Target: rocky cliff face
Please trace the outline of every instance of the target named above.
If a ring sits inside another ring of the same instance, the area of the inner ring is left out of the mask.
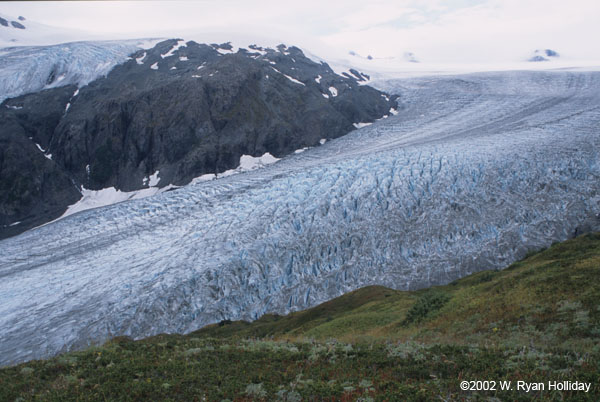
[[[43,92],[36,95],[27,95],[17,100],[18,107],[7,101],[1,105],[0,114],[0,238],[18,234],[27,228],[39,225],[64,212],[65,206],[77,201],[80,197],[77,184],[73,182],[68,173],[52,159],[52,155],[46,152],[55,129],[64,114],[65,104],[76,88],[71,86]]]
[[[280,157],[304,147],[318,144],[321,139],[338,137],[352,131],[354,123],[369,122],[381,117],[397,106],[395,98],[359,83],[366,78],[358,72],[339,77],[325,64],[316,63],[304,56],[300,49],[283,45],[271,50],[254,46],[236,51],[229,44],[209,45],[168,39],[147,51],[142,50],[101,78],[80,89],[70,85],[6,100],[1,106],[0,117],[5,123],[0,126],[0,140],[3,144],[0,162],[0,187],[3,195],[0,199],[0,237],[6,237],[59,216],[68,206],[79,198],[78,188],[98,189],[113,187],[125,191],[148,187],[147,177],[159,171],[160,186],[169,184],[182,185],[203,174],[221,172],[238,166],[241,155],[259,156],[267,152]]]

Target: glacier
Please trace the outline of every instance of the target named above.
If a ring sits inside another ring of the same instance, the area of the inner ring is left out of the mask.
[[[529,252],[589,230],[600,230],[600,72],[538,72],[516,71],[387,80],[376,83],[381,88],[401,96],[397,113],[318,146],[294,154],[263,168],[210,181],[201,181],[153,196],[77,213],[63,219],[0,242],[0,364],[4,365],[51,356],[123,335],[139,338],[160,333],[185,333],[224,319],[255,319],[267,312],[282,314],[314,305],[365,285],[378,284],[398,289],[414,289],[447,283],[476,271],[503,268]]]
[[[100,41],[87,41],[75,42],[46,46],[24,46],[6,47],[0,49],[0,102],[7,98],[15,97],[23,94],[36,92],[45,89],[74,84],[79,86],[83,86],[98,78],[107,74],[113,67],[126,61],[131,54],[142,48],[149,48],[159,41],[154,39],[142,39],[138,40]]]

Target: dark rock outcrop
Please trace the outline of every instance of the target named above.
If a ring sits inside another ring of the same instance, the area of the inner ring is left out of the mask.
[[[281,45],[276,49],[266,49],[255,46],[234,52],[230,44],[207,45],[190,42],[178,48],[176,39],[159,43],[151,50],[136,52],[129,61],[116,67],[105,77],[95,81],[75,92],[75,87],[62,87],[7,100],[1,105],[0,141],[4,141],[0,162],[0,238],[55,218],[80,197],[77,188],[100,189],[113,186],[125,192],[147,187],[144,178],[159,170],[160,186],[170,184],[183,185],[201,174],[218,173],[238,166],[241,154],[259,156],[268,152],[280,158],[302,147],[318,145],[320,139],[339,137],[354,129],[353,123],[372,121],[386,114],[398,104],[394,98],[357,82],[369,77],[354,70],[347,76],[336,75],[326,63],[316,63],[304,56],[300,49]],[[53,155],[50,160],[35,144]],[[16,159],[23,161],[18,166],[9,161]],[[9,226],[19,220],[19,225]]]
[[[16,21],[11,21],[11,25],[15,28],[22,29],[26,29],[26,27],[22,24]]]
[[[74,90],[72,86],[24,96],[19,99],[3,102],[0,114],[1,125],[0,130],[0,237],[7,237],[21,232],[26,228],[37,226],[63,213],[66,206],[75,202],[81,197],[77,187],[63,168],[40,149],[46,149],[57,125],[64,113],[64,105]]]

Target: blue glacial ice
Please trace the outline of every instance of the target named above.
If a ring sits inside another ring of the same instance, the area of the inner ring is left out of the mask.
[[[13,97],[46,89],[73,84],[83,86],[96,79],[107,74],[115,65],[122,63],[133,53],[143,47],[149,46],[158,41],[146,40],[122,40],[118,41],[74,42],[48,46],[23,46],[4,48],[0,49],[0,102],[7,98]]]
[[[199,182],[151,197],[85,211],[0,242],[0,354],[3,364],[41,358],[124,334],[139,338],[163,332],[187,332],[224,319],[254,319],[267,312],[285,313],[314,305],[365,285],[379,284],[399,289],[413,289],[445,283],[477,271],[504,267],[532,251],[586,230],[600,230],[600,72],[505,72],[455,76],[417,78],[379,82],[380,87],[401,95],[399,113],[325,144],[285,158],[265,168],[212,181]]]

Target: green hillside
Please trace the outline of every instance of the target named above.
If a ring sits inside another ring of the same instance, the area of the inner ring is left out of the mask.
[[[0,370],[0,400],[228,400],[363,400],[503,400],[600,400],[600,234],[589,234],[553,246],[499,271],[480,272],[447,285],[413,292],[406,292],[375,286],[360,289],[310,309],[285,316],[267,315],[252,323],[228,321],[206,327],[188,335],[162,335],[139,341],[118,338],[102,346],[67,354],[45,361],[36,361]],[[462,391],[460,380],[496,381],[495,390]],[[548,381],[590,383],[589,391],[550,390]],[[499,381],[511,381],[511,390],[501,390]],[[517,381],[522,381],[533,388],[519,390]]]

